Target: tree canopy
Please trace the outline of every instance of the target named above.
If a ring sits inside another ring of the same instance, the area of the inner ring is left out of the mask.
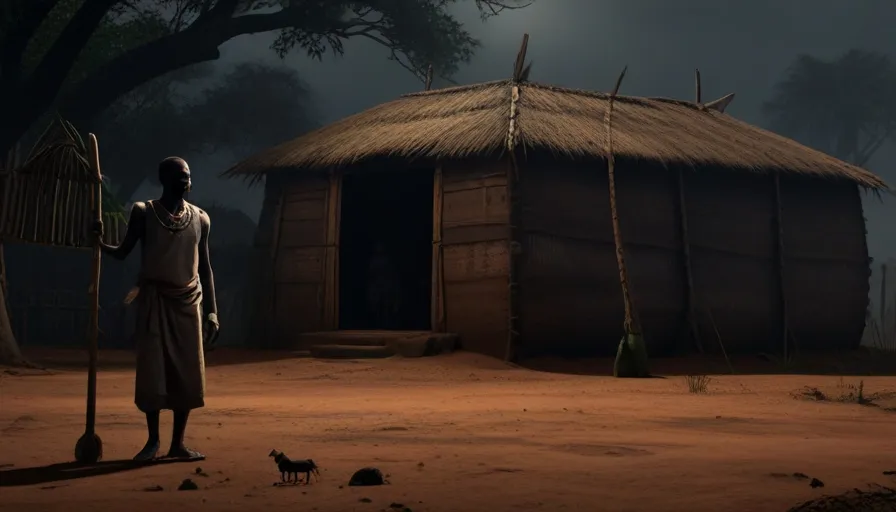
[[[310,57],[320,59],[328,52],[343,53],[345,40],[364,37],[388,48],[394,60],[421,77],[430,63],[439,74],[448,76],[471,57],[479,44],[448,10],[454,5],[466,1],[474,2],[484,17],[495,15],[506,9],[525,7],[525,0],[7,0],[0,9],[1,34],[0,101],[6,117],[0,128],[0,154],[5,154],[40,117],[55,107],[76,126],[93,118],[122,96],[157,77],[193,65],[218,59],[220,45],[239,35],[269,32],[279,33],[272,49],[282,56],[294,50],[305,51]]]

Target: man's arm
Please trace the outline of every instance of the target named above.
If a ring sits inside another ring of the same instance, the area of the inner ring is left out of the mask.
[[[125,235],[120,245],[116,246],[103,243],[101,235],[99,242],[102,251],[107,255],[118,260],[124,260],[132,251],[138,242],[143,238],[145,231],[146,205],[141,202],[135,202],[132,207]],[[102,229],[100,229],[100,236],[102,233]]]
[[[203,291],[203,302],[206,315],[213,314],[217,315],[217,308],[213,273],[209,255],[208,240],[210,229],[210,219],[207,213],[201,210],[200,215],[201,234],[198,251],[199,259],[198,272]]]

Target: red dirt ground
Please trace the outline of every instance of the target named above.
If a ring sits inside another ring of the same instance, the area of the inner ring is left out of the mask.
[[[74,443],[83,432],[85,373],[70,363],[84,354],[46,351],[34,357],[57,369],[52,373],[6,370],[0,376],[0,501],[4,512],[90,510],[140,512],[282,510],[332,512],[377,512],[398,503],[416,511],[782,511],[809,499],[875,483],[896,487],[896,477],[882,474],[896,469],[896,417],[884,397],[877,407],[794,399],[792,393],[809,385],[834,398],[862,379],[866,396],[896,390],[896,377],[845,377],[810,375],[713,376],[707,394],[689,394],[683,376],[638,380],[539,372],[464,353],[432,358],[349,361],[290,359],[284,354],[219,351],[210,358],[207,407],[194,414],[187,443],[208,455],[206,462],[161,465],[80,478],[76,470],[20,471],[71,460]],[[133,371],[125,354],[104,351],[99,379],[98,426],[108,461],[129,459],[146,440],[142,418],[132,404]],[[268,454],[274,447],[295,458],[313,458],[322,468],[321,480],[309,486],[273,487],[279,475]],[[390,486],[361,488],[345,486],[354,469],[373,465],[389,475]],[[201,489],[194,491],[175,490],[183,479],[192,478]],[[820,479],[826,487],[814,489],[794,472]],[[170,415],[163,415],[163,429],[170,429]],[[206,476],[194,474],[198,466]]]

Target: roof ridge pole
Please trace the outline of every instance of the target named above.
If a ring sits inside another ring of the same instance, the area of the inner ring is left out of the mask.
[[[529,33],[524,33],[522,42],[514,66],[512,78],[513,82],[518,83],[522,81],[524,67],[528,44],[529,37]]]
[[[627,267],[624,255],[624,250],[618,213],[615,174],[615,160],[612,142],[612,117],[614,104],[620,87],[627,70],[627,65],[618,77],[614,89],[609,97],[604,119],[606,130],[606,155],[608,178],[611,220],[613,231],[615,250],[624,307],[624,334],[619,344],[614,365],[614,377],[621,378],[638,378],[649,377],[647,354],[640,325],[633,310],[633,306],[631,298]]]
[[[517,274],[518,256],[521,251],[521,246],[517,236],[519,217],[519,202],[516,185],[519,179],[519,168],[516,156],[518,126],[516,120],[519,110],[520,86],[528,44],[529,35],[525,33],[514,65],[510,93],[510,104],[506,142],[506,147],[509,160],[509,166],[507,174],[507,201],[509,205],[508,237],[509,253],[508,298],[508,320],[507,337],[505,349],[505,361],[512,361],[516,359],[519,288],[517,282]]]
[[[519,108],[518,104],[520,95],[520,79],[523,73],[523,66],[527,51],[529,37],[528,33],[525,33],[514,65],[513,74],[511,82],[511,97],[508,130],[506,141],[506,148],[514,165],[514,172],[518,175],[515,158],[515,150],[517,143],[516,135],[518,130],[517,119]]]
[[[695,67],[695,102],[698,106],[702,106],[702,92],[701,75],[699,69]]]

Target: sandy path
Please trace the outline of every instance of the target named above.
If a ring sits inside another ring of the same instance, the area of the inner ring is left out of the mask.
[[[202,464],[169,464],[99,476],[10,487],[10,476],[1,476],[0,502],[4,511],[112,510],[173,512],[195,507],[215,511],[272,510],[287,503],[291,510],[340,511],[380,511],[396,501],[416,511],[720,511],[724,510],[781,511],[810,498],[876,482],[893,486],[896,480],[881,473],[896,468],[896,415],[876,407],[794,400],[789,393],[806,385],[836,390],[837,376],[715,376],[708,395],[689,395],[682,377],[632,381],[598,377],[560,375],[517,369],[476,356],[459,354],[431,359],[330,362],[295,359],[209,367],[207,408],[196,413],[189,432],[190,443],[210,456]],[[5,471],[69,461],[75,440],[83,433],[84,373],[73,370],[46,376],[4,374],[0,380],[0,463]],[[132,370],[121,368],[101,371],[98,421],[108,460],[131,458],[146,438],[142,419],[132,405]],[[322,468],[322,480],[308,487],[272,487],[279,475],[267,454],[274,447],[296,458],[314,458]],[[390,475],[391,485],[377,488],[341,488],[355,469],[373,464]],[[896,390],[896,377],[865,377],[865,393]],[[798,471],[825,481],[824,489],[811,489],[806,481],[789,476]],[[174,490],[183,478],[193,478],[202,489],[188,493]],[[157,493],[142,490],[157,485],[165,489]],[[162,428],[169,429],[171,417],[164,415]],[[198,465],[208,476],[192,475]]]

